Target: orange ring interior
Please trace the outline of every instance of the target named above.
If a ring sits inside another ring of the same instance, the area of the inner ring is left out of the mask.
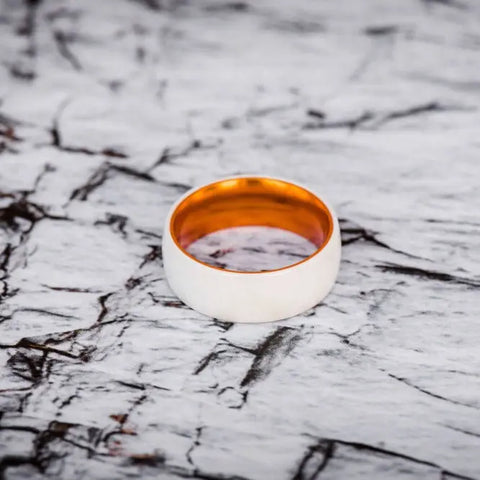
[[[301,187],[282,180],[260,177],[242,177],[219,181],[205,186],[195,191],[180,202],[172,216],[170,224],[170,232],[177,246],[193,259],[212,268],[219,268],[201,262],[185,250],[189,245],[204,236],[222,229],[244,226],[263,226],[279,228],[299,234],[314,244],[318,248],[309,258],[319,252],[328,241],[333,231],[333,221],[331,213],[322,201],[312,193]]]

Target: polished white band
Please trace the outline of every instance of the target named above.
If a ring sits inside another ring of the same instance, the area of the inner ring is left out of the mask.
[[[164,269],[170,287],[183,302],[200,313],[225,321],[236,322],[265,322],[283,319],[297,315],[315,306],[329,293],[335,282],[339,267],[341,252],[341,244],[340,231],[337,218],[325,201],[321,199],[328,210],[333,221],[333,230],[327,242],[315,253],[303,261],[281,269],[258,272],[238,272],[211,267],[186,253],[173,238],[171,224],[172,216],[180,203],[186,198],[199,189],[195,188],[188,192],[173,205],[166,219],[162,245]]]

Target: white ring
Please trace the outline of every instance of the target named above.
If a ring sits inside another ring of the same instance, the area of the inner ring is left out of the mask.
[[[337,218],[332,210],[322,198],[321,201],[328,210],[333,223],[333,229],[329,238],[315,253],[298,263],[277,270],[257,272],[239,272],[218,269],[197,260],[180,247],[173,237],[171,225],[172,218],[177,208],[185,199],[205,186],[189,190],[174,204],[167,215],[162,244],[164,269],[170,287],[183,302],[198,312],[224,321],[253,323],[274,321],[291,317],[301,313],[313,307],[326,297],[334,285],[339,268],[341,253],[341,244],[340,231]],[[301,187],[319,199],[311,190]]]

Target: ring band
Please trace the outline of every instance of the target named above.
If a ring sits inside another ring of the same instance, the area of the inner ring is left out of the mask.
[[[265,177],[236,177],[221,180],[189,191],[174,204],[167,216],[162,243],[164,269],[170,287],[183,302],[198,312],[221,320],[235,322],[266,322],[288,318],[306,311],[319,303],[329,292],[334,285],[340,263],[341,247],[340,232],[337,218],[324,201],[305,188],[287,181]],[[215,267],[199,260],[187,252],[187,246],[206,235],[219,230],[241,226],[263,226],[280,228],[300,235],[314,244],[317,249],[313,254],[294,264],[273,270],[253,272],[242,272]]]

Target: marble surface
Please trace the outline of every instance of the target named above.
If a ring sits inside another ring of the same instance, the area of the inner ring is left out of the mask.
[[[251,1],[109,0],[82,2],[0,0],[0,479],[56,479],[193,478],[213,480],[416,479],[480,479],[480,192],[479,187],[480,3],[475,0]],[[276,324],[234,325],[201,316],[178,301],[165,283],[160,248],[163,221],[170,204],[188,188],[226,175],[250,173],[286,177],[324,193],[341,217],[343,256],[338,282],[326,301],[303,315]]]
[[[197,240],[188,246],[187,252],[206,264],[225,269],[243,272],[262,272],[285,267],[303,260],[314,253],[318,249],[315,245],[304,237],[289,231],[277,228],[257,226],[244,226],[233,228],[226,228],[209,234]]]

